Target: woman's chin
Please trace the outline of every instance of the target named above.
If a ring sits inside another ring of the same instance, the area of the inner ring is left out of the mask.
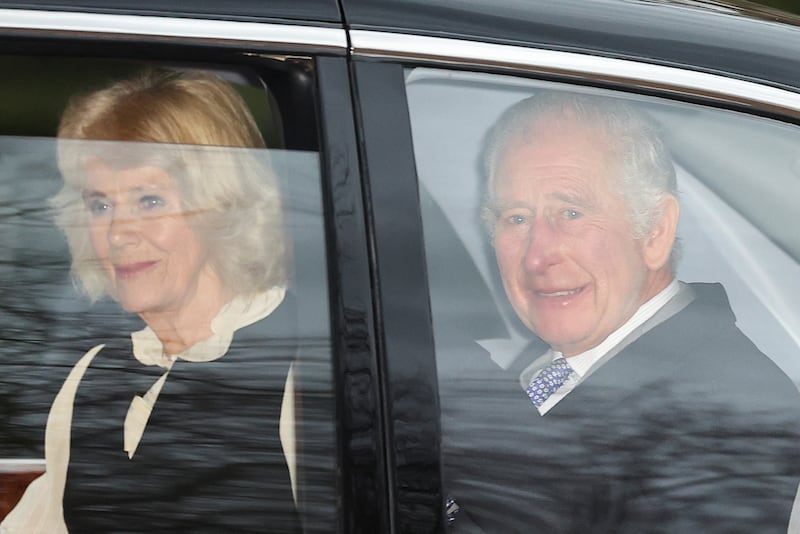
[[[143,302],[139,299],[124,299],[115,299],[123,310],[129,313],[136,314],[140,315],[145,314],[150,310],[154,308],[150,303]]]

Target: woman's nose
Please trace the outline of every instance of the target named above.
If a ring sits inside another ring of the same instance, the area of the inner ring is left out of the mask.
[[[138,242],[139,236],[139,222],[137,218],[129,214],[115,213],[112,217],[109,229],[109,241],[111,245],[119,247]]]

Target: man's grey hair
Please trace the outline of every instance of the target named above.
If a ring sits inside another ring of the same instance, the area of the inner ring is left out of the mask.
[[[530,136],[534,126],[543,119],[574,118],[606,134],[612,154],[620,164],[617,187],[625,202],[635,239],[643,238],[649,233],[662,216],[664,195],[678,196],[676,176],[671,156],[661,136],[659,127],[649,116],[629,102],[621,99],[551,90],[542,90],[512,106],[502,114],[487,135],[483,156],[486,189],[482,211],[489,233],[493,238],[497,215],[494,206],[496,173],[510,145],[519,138],[534,144],[538,141]],[[674,267],[677,260],[678,250],[677,243],[673,248],[671,261]]]

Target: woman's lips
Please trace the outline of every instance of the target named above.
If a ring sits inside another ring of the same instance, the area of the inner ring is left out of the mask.
[[[151,267],[157,263],[156,261],[140,261],[142,262],[137,262],[122,264],[116,264],[113,266],[118,277],[125,279],[130,279],[135,277],[151,268]]]

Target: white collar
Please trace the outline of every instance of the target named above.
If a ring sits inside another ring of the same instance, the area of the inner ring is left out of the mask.
[[[625,323],[612,333],[600,344],[582,353],[567,358],[567,362],[579,377],[583,377],[591,367],[635,329],[649,319],[680,291],[680,284],[677,279],[673,279],[669,285],[642,305]],[[553,359],[563,357],[562,353],[551,349],[549,352]]]
[[[211,323],[212,336],[195,344],[180,354],[169,356],[165,354],[162,343],[149,326],[131,334],[134,356],[143,365],[157,365],[168,370],[176,359],[180,359],[193,362],[206,362],[215,360],[221,357],[227,352],[235,331],[258,321],[272,313],[282,301],[285,295],[286,288],[282,286],[275,286],[262,293],[251,295],[241,295],[236,297],[222,308]]]

